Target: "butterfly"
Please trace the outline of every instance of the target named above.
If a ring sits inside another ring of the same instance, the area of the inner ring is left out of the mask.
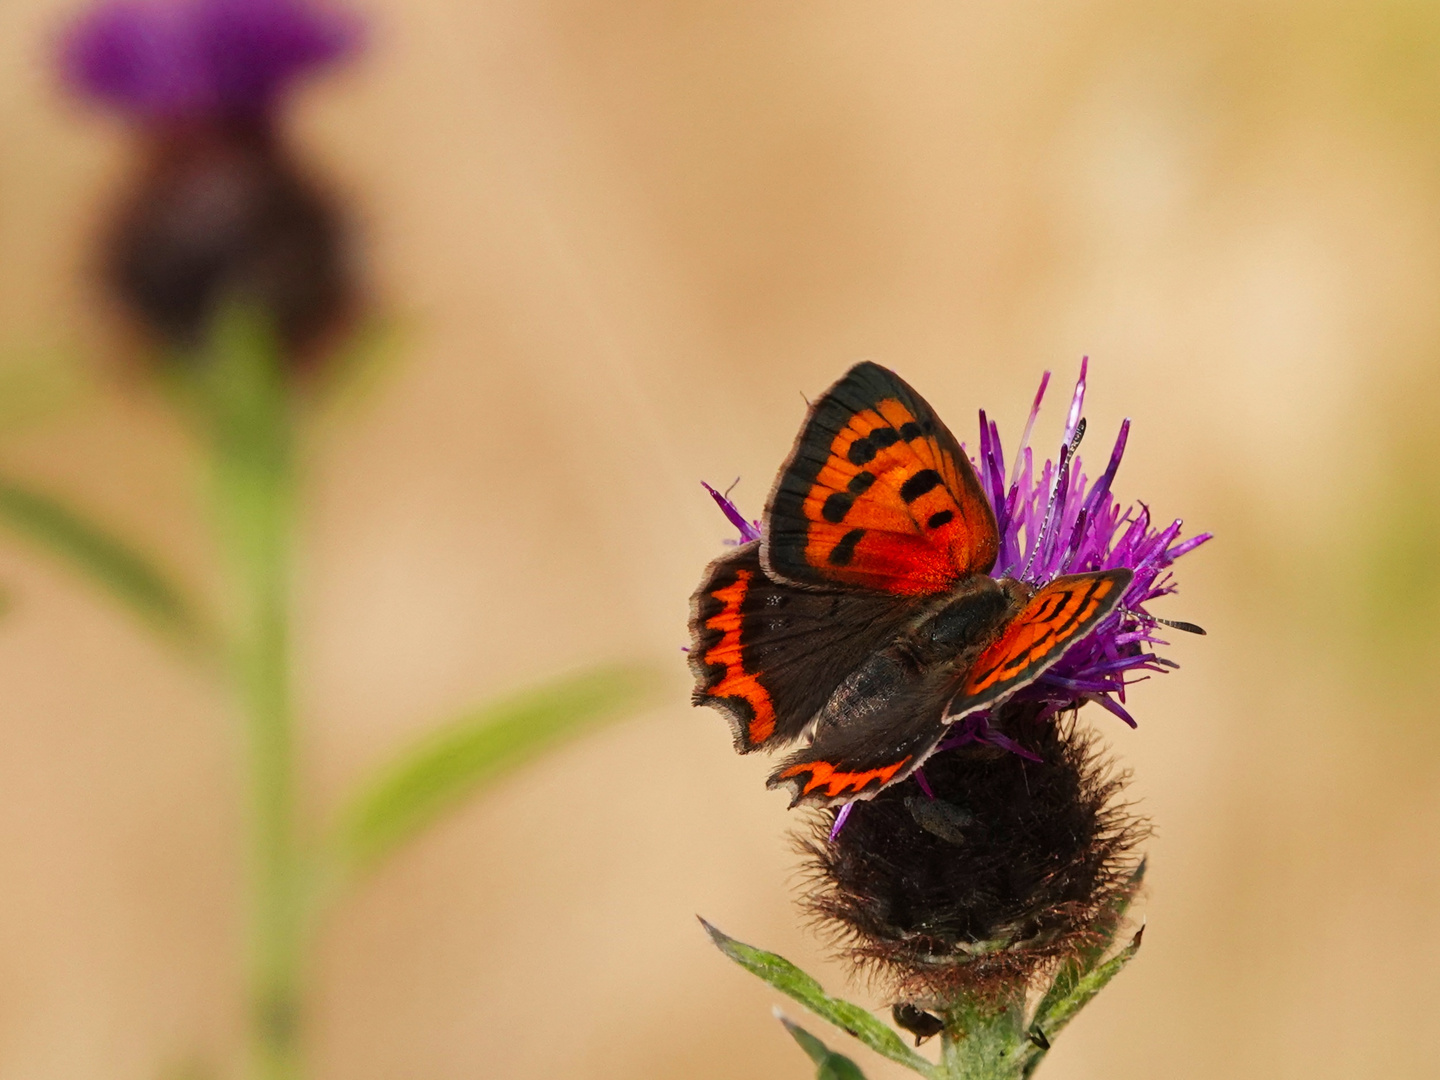
[[[836,805],[867,798],[913,774],[961,717],[995,707],[1038,678],[1118,607],[1133,574],[1126,568],[1065,575],[1037,587],[1015,579],[990,577],[1000,545],[995,515],[964,450],[923,398],[897,375],[867,361],[852,368],[813,404],[765,505],[761,539],[740,545],[710,564],[692,600],[690,664],[696,679],[694,702],[722,709],[732,724],[736,749],[742,753],[798,745],[771,774],[767,785],[791,789],[792,804]]]

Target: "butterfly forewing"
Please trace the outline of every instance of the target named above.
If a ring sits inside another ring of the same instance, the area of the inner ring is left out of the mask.
[[[890,639],[910,616],[910,604],[886,595],[802,589],[771,579],[761,567],[758,543],[746,544],[712,563],[692,601],[690,664],[697,680],[694,701],[723,709],[731,720],[737,749],[742,752],[783,744],[797,738],[844,678]]]
[[[963,680],[946,718],[951,721],[1002,700],[1014,691],[1038,678],[1118,606],[1133,575],[1127,568],[1060,577],[1035,592],[1013,618],[1007,621],[998,638],[979,653]]]
[[[968,460],[955,439],[922,397],[891,371],[869,362],[857,365],[814,404],[773,490],[766,511],[762,558],[772,577],[810,586],[845,586],[907,596],[925,596],[944,592],[965,574],[988,572],[996,558],[998,539],[994,514]]]

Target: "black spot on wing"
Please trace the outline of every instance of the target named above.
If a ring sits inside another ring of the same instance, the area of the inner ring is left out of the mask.
[[[919,471],[905,481],[900,490],[901,497],[907,504],[914,501],[943,483],[941,476],[936,470],[927,468]]]
[[[868,436],[854,440],[850,445],[847,455],[851,463],[862,466],[868,464],[876,455],[878,451]]]
[[[847,453],[848,458],[854,465],[867,465],[881,451],[901,441],[901,434],[891,427],[878,427],[868,435],[857,439],[852,442]]]
[[[953,511],[947,510],[939,511],[932,515],[927,522],[928,529],[936,529],[950,522],[954,517]]]
[[[848,489],[850,493],[858,496],[865,493],[874,483],[877,475],[867,470],[863,470],[852,477],[848,484]]]
[[[834,492],[826,498],[822,508],[822,515],[827,522],[838,524],[843,521],[855,500],[855,496],[846,492]]]
[[[841,566],[848,565],[853,558],[856,546],[865,533],[865,529],[853,529],[846,533],[830,552],[827,559],[832,565]]]

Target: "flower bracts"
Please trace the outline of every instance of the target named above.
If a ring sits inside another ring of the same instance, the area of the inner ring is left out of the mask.
[[[1051,719],[1037,702],[1003,706],[1005,723],[1026,756],[981,744],[937,753],[924,767],[924,784],[900,784],[882,791],[872,800],[852,804],[844,827],[831,836],[833,813],[815,813],[801,841],[808,873],[803,904],[846,957],[875,974],[898,1000],[938,1009],[958,993],[993,993],[1030,982],[1038,972],[1093,945],[1100,934],[1114,931],[1104,918],[1127,888],[1139,858],[1133,851],[1148,829],[1120,799],[1126,777],[1110,768],[1091,733],[1070,717]]]

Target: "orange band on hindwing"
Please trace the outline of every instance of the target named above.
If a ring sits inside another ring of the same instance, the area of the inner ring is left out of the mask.
[[[738,569],[732,583],[709,594],[723,604],[721,611],[706,620],[705,627],[722,633],[720,640],[706,651],[703,657],[705,664],[723,667],[725,671],[723,677],[702,691],[706,696],[722,699],[736,699],[747,716],[745,723],[746,735],[751,745],[758,745],[771,737],[775,730],[775,710],[770,696],[756,674],[745,671],[741,634],[743,621],[742,606],[754,575],[752,570]]]
[[[778,780],[797,778],[808,771],[810,775],[797,797],[808,795],[823,787],[825,797],[834,798],[846,794],[858,795],[877,779],[881,786],[889,782],[911,759],[911,754],[901,760],[880,768],[856,772],[839,771],[833,764],[825,762],[806,762],[790,767],[777,775]]]

